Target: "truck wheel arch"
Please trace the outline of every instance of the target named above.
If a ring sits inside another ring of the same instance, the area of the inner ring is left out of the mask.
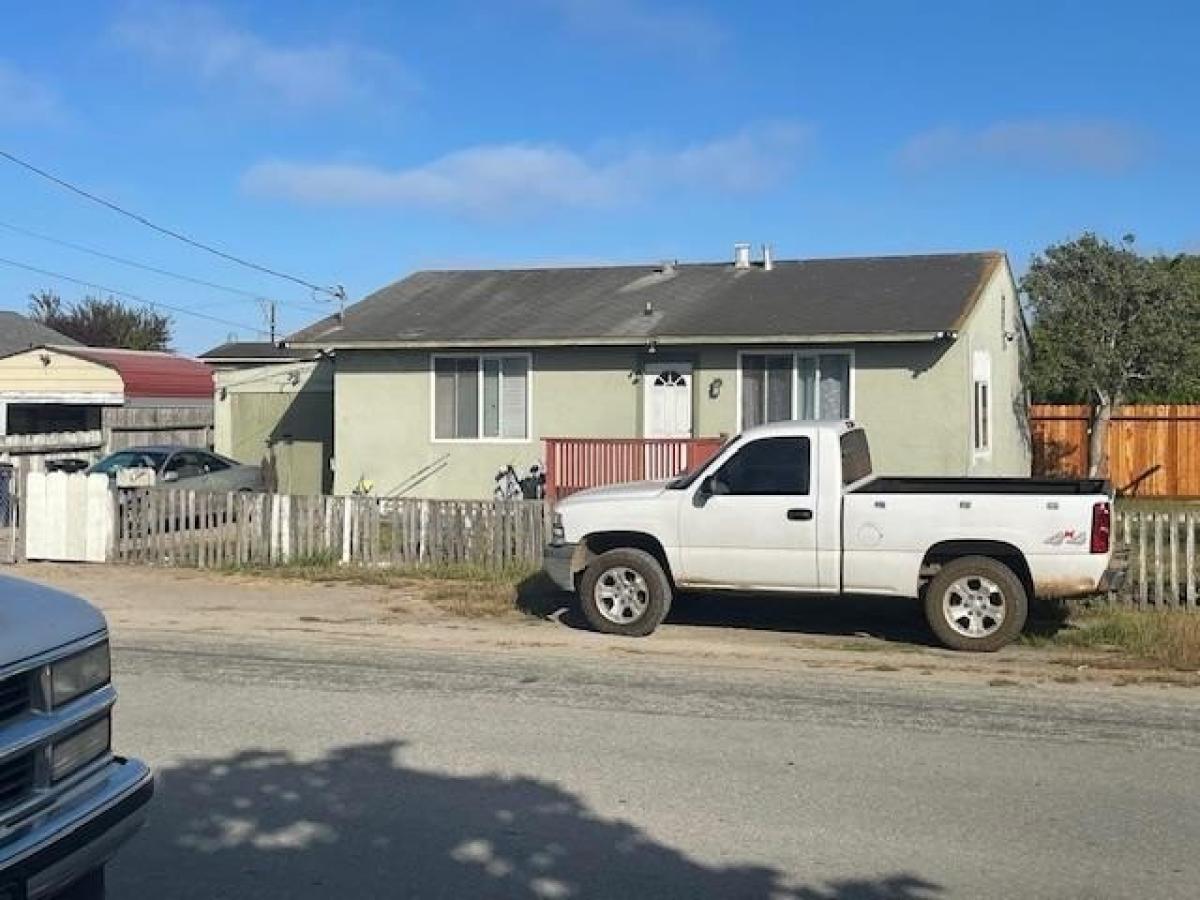
[[[594,558],[608,551],[618,549],[638,549],[647,552],[659,562],[673,589],[675,585],[670,565],[664,548],[657,538],[645,532],[629,531],[608,531],[589,534],[580,542],[579,547],[572,561],[573,576],[577,583],[583,572]]]
[[[940,566],[954,559],[966,556],[982,556],[991,558],[1009,567],[1021,581],[1028,595],[1032,599],[1035,595],[1032,575],[1024,553],[1014,545],[1005,542],[973,539],[946,540],[934,545],[926,552],[921,564],[919,575],[922,586],[930,579]]]

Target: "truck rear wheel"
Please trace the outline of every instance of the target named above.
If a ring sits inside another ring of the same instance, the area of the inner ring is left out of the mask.
[[[1013,641],[1020,633],[1027,617],[1028,599],[1024,585],[1011,568],[996,559],[979,556],[969,556],[953,560],[943,565],[927,586],[924,599],[925,614],[931,628],[939,640],[949,648],[962,651],[993,652]]]
[[[623,548],[601,553],[587,566],[579,586],[579,599],[584,617],[594,629],[603,633],[641,637],[651,634],[665,618],[669,610],[672,597],[671,585],[662,566],[654,556],[642,550]]]

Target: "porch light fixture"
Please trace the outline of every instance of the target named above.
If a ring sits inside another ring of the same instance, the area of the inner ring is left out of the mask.
[[[654,339],[650,339],[647,346],[647,354],[657,354],[657,341]]]
[[[723,386],[723,382],[721,378],[714,378],[710,383],[708,387],[708,394],[711,399],[715,399],[719,398],[721,390]]]

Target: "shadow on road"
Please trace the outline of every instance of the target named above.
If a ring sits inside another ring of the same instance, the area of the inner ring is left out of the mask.
[[[453,776],[414,770],[403,765],[403,743],[385,742],[341,748],[322,758],[302,761],[282,752],[247,751],[228,758],[192,760],[162,771],[153,814],[147,829],[114,864],[110,879],[110,897],[233,898],[531,898],[790,898],[794,900],[931,900],[942,895],[940,887],[909,874],[808,886],[791,885],[774,869],[752,865],[710,866],[657,842],[628,822],[603,817],[554,784],[527,777]]]
[[[685,593],[675,597],[667,623],[687,626],[759,630],[827,636],[866,636],[885,641],[936,647],[941,646],[926,624],[920,601],[906,598],[863,596],[806,596],[781,594]],[[525,580],[518,588],[518,607],[527,614],[552,619],[573,628],[588,629],[573,597],[560,591],[542,573]],[[1057,601],[1037,599],[1031,602],[1026,633],[1049,638],[1066,626],[1070,612],[1070,606]]]
[[[935,640],[924,621],[919,603],[915,600],[860,596],[836,597],[769,594],[687,593],[675,597],[667,623],[703,627],[749,629],[831,636],[868,635],[882,640],[935,646]],[[523,581],[518,590],[518,606],[526,613],[544,618],[552,618],[570,627],[587,629],[574,598],[560,591],[541,573]]]

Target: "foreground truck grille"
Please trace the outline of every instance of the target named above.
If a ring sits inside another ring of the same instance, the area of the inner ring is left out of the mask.
[[[30,752],[0,764],[0,814],[22,802],[29,794],[33,788],[35,767],[35,754]]]
[[[30,707],[31,693],[30,688],[31,682],[29,673],[20,673],[0,680],[0,724],[17,717],[27,711]]]

